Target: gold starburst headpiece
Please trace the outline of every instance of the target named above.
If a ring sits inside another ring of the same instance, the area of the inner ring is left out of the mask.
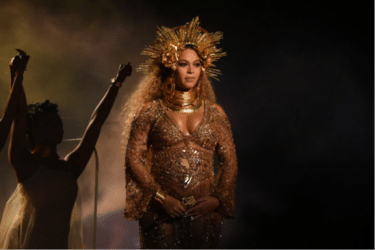
[[[178,60],[179,53],[184,50],[186,45],[193,46],[198,52],[202,60],[202,70],[210,77],[217,79],[216,76],[221,75],[220,70],[211,67],[215,67],[214,62],[227,54],[215,46],[223,36],[222,32],[209,33],[204,29],[199,26],[199,20],[197,16],[189,23],[185,25],[172,28],[162,27],[158,29],[157,33],[158,37],[152,46],[147,47],[141,54],[150,56],[151,58],[139,66],[138,70],[147,74],[153,71],[162,64],[168,68],[176,69]]]

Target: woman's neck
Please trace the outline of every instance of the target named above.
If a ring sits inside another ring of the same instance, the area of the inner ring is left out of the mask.
[[[164,96],[164,103],[170,110],[182,113],[191,113],[195,112],[201,108],[203,104],[202,100],[199,97],[199,89],[198,87],[194,87],[194,88],[187,90],[178,89],[174,89],[172,93]]]
[[[48,158],[53,158],[58,159],[60,158],[57,152],[56,146],[52,146],[38,145],[39,146],[35,146],[32,152],[32,154],[45,157]]]
[[[176,85],[174,90],[170,93],[165,95],[164,97],[165,101],[174,105],[181,106],[181,107],[190,106],[195,106],[194,104],[198,103],[199,101],[199,87],[197,86],[193,87],[195,88],[188,89],[184,89],[177,86]]]

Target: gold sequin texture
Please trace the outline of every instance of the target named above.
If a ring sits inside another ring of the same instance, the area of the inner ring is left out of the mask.
[[[228,218],[234,217],[234,194],[237,172],[237,160],[233,138],[227,117],[220,112],[213,103],[204,102],[204,115],[202,120],[193,132],[189,135],[184,134],[168,114],[167,109],[160,100],[155,100],[146,111],[138,115],[133,122],[126,153],[126,194],[125,219],[139,220],[141,248],[217,248],[219,243],[221,222],[223,217]],[[192,196],[197,200],[206,196],[215,196],[220,202],[220,206],[210,214],[193,221],[189,218],[181,218],[173,219],[169,217],[158,202],[153,198],[158,190],[181,201]],[[218,159],[218,171],[215,176],[213,156],[216,151]]]

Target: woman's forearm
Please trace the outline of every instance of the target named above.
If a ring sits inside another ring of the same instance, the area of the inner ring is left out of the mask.
[[[92,126],[97,127],[101,127],[107,118],[111,110],[119,90],[120,89],[116,85],[112,84],[94,111],[91,117],[90,123],[92,123]]]
[[[14,118],[18,111],[18,107],[21,97],[24,96],[23,88],[22,83],[23,79],[23,75],[19,73],[14,79],[13,83],[13,87],[11,90],[9,98],[5,108],[2,120],[0,122],[0,150],[3,148],[9,133],[10,128],[14,119]]]

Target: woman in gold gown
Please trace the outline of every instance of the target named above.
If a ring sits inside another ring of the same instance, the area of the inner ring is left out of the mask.
[[[199,27],[199,21],[197,17],[188,24],[171,29],[163,27],[159,28],[158,37],[153,46],[147,48],[144,53],[152,58],[138,68],[147,74],[126,105],[125,110],[126,180],[126,195],[125,218],[139,221],[141,248],[218,248],[221,224],[223,218],[234,218],[234,193],[237,171],[237,159],[229,121],[224,111],[215,101],[215,96],[208,78],[217,76],[220,72],[213,68],[213,62],[226,54],[214,47],[222,37],[220,31],[212,34]],[[214,152],[218,156],[218,170],[216,175],[214,169]]]

